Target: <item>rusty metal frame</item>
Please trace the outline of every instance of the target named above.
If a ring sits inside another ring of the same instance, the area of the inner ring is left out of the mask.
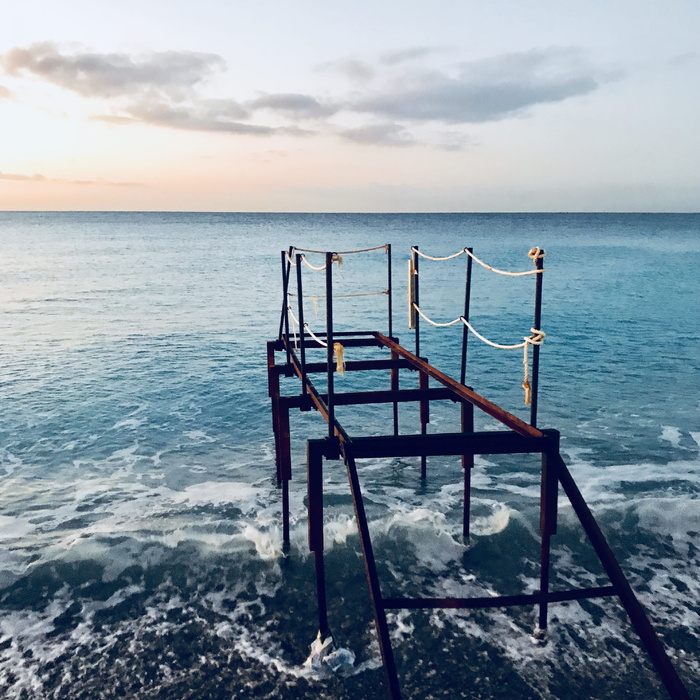
[[[530,605],[538,605],[537,634],[546,634],[549,604],[598,597],[617,596],[671,698],[684,700],[690,697],[561,456],[558,431],[535,428],[536,404],[529,424],[435,368],[428,361],[400,345],[397,339],[375,331],[334,333],[332,326],[332,253],[326,253],[328,324],[324,337],[328,344],[325,362],[307,362],[305,350],[319,345],[301,328],[296,349],[290,338],[285,298],[278,340],[267,342],[268,381],[275,445],[277,482],[282,491],[283,541],[287,550],[290,542],[289,483],[292,477],[289,410],[317,410],[328,423],[328,438],[307,441],[308,532],[310,550],[314,553],[320,631],[323,638],[329,634],[323,536],[323,461],[343,459],[346,467],[362,551],[389,697],[402,697],[385,611],[395,609],[440,608],[485,608]],[[539,453],[542,457],[540,513],[541,550],[539,591],[530,594],[474,598],[386,598],[382,596],[357,468],[357,460],[380,457],[421,457],[421,475],[425,477],[425,459],[432,455],[461,456],[464,475],[464,535],[469,533],[470,476],[474,455]],[[559,591],[549,591],[551,538],[556,534],[559,486],[571,504],[610,581],[611,585]],[[333,385],[332,338],[342,337],[343,346],[374,347],[390,351],[390,359],[347,361],[345,371],[390,370],[390,389],[338,393]],[[348,435],[335,416],[335,406],[392,404],[394,416],[393,435],[365,437]],[[461,404],[461,433],[427,433],[429,401],[448,400]],[[407,402],[419,404],[420,434],[399,434],[398,405]],[[474,432],[473,408],[481,410],[502,424],[505,430]],[[302,392],[292,397],[280,394],[281,377],[297,376],[301,380]],[[419,389],[399,389],[399,370],[419,372]],[[327,393],[320,393],[309,377],[320,372],[329,376]],[[289,257],[283,257],[283,284],[286,290],[290,277]],[[285,364],[276,364],[276,352],[285,352]],[[430,379],[443,386],[429,387]],[[297,278],[300,293],[301,284],[298,265]]]

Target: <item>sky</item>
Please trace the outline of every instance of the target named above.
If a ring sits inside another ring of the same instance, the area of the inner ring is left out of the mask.
[[[0,0],[0,210],[128,210],[308,212],[633,211],[700,212],[700,4],[693,0],[372,0],[22,0]]]

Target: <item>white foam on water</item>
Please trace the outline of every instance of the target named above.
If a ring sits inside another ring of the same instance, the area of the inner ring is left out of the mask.
[[[357,527],[355,519],[346,515],[342,515],[333,518],[329,521],[324,522],[324,543],[329,543],[337,545],[343,545],[347,542],[348,538],[357,534]]]
[[[514,512],[512,509],[501,503],[495,503],[492,514],[488,516],[480,516],[472,519],[470,526],[470,531],[473,535],[480,536],[490,536],[502,532],[508,526],[511,516]]]
[[[169,494],[171,499],[175,503],[186,503],[190,505],[200,505],[209,504],[218,505],[230,503],[238,503],[248,501],[250,505],[254,506],[256,498],[262,495],[265,491],[244,482],[229,482],[209,481],[194,484],[179,492],[173,491]]]
[[[216,439],[209,436],[205,431],[201,430],[191,430],[189,431],[185,431],[183,434],[191,440],[198,443],[212,443],[216,442]]]
[[[700,461],[680,460],[662,464],[647,462],[601,466],[583,461],[578,461],[569,465],[570,471],[584,497],[589,504],[643,498],[643,494],[638,496],[622,488],[623,483],[642,486],[648,483],[656,487],[665,482],[686,482],[689,488],[697,492],[700,488]],[[688,497],[683,494],[678,494],[680,500]]]
[[[700,499],[690,499],[671,497],[666,498],[656,497],[649,497],[637,502],[634,509],[639,518],[639,525],[645,529],[671,536],[676,546],[691,542],[697,544],[697,532],[700,532]]]
[[[659,439],[669,442],[674,447],[679,448],[681,447],[680,442],[682,435],[681,431],[677,427],[669,426],[662,426],[662,431]]]
[[[264,532],[251,525],[247,525],[243,531],[243,537],[254,544],[257,554],[262,560],[267,561],[278,559],[284,555],[282,532],[277,528]]]
[[[700,432],[690,432],[690,434],[692,438],[699,447],[700,447]]]
[[[459,531],[447,524],[444,513],[426,508],[417,508],[400,512],[395,512],[385,518],[375,520],[370,523],[370,534],[394,537],[396,532],[404,535],[412,545],[417,559],[424,565],[428,564],[432,570],[438,572],[444,570],[448,564],[460,558],[469,547],[456,539]]]
[[[36,525],[31,523],[27,518],[0,515],[0,541],[15,540],[25,537],[36,530]]]

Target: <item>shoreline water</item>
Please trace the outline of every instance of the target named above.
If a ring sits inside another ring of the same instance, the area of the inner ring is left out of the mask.
[[[562,447],[575,478],[669,647],[691,692],[700,692],[698,589],[700,510],[697,319],[695,271],[700,260],[700,218],[696,215],[493,215],[298,215],[118,214],[12,215],[2,212],[2,309],[0,545],[0,686],[10,698],[91,698],[108,689],[128,697],[385,697],[343,470],[327,470],[331,626],[357,657],[355,675],[313,679],[302,667],[316,633],[312,565],[306,546],[303,478],[292,483],[292,554],[283,559],[264,363],[264,343],[276,335],[279,318],[279,251],[292,244],[319,249],[340,240],[347,249],[391,241],[397,256],[414,244],[441,255],[469,244],[494,266],[519,267],[532,244],[548,250],[544,287],[541,425],[562,430]],[[532,611],[500,614],[419,613],[392,617],[403,687],[426,697],[665,697],[615,605],[588,602],[558,606],[548,647],[531,646]],[[475,470],[475,541],[469,548],[459,544],[459,469],[449,461],[434,464],[436,479],[422,487],[411,460],[377,461],[361,471],[386,582],[400,595],[429,590],[447,577],[448,594],[527,592],[536,582],[537,464],[510,459],[480,459]],[[507,340],[532,321],[518,286],[498,287],[486,280],[473,310],[487,334]],[[481,392],[519,414],[522,408],[522,356],[493,356],[474,346],[474,383]],[[565,507],[554,552],[561,585],[603,581]],[[437,316],[449,317],[463,267],[434,268],[424,299]],[[455,368],[454,337],[426,330],[426,353],[441,370]],[[294,472],[304,470],[304,440],[317,423],[302,415],[293,419]],[[378,326],[382,314],[356,302],[341,309],[351,324],[358,318]],[[369,261],[362,270],[369,289],[380,273]],[[396,311],[397,335],[408,339],[401,307]],[[369,410],[363,420],[380,428],[385,417]],[[397,288],[406,274],[398,258]]]

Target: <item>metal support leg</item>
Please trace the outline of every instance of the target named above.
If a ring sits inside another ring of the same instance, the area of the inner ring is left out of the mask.
[[[557,524],[558,489],[558,479],[556,469],[556,461],[550,459],[548,453],[543,453],[542,458],[541,496],[540,515],[541,551],[540,591],[541,595],[536,636],[540,641],[545,639],[548,621],[548,607],[547,598],[549,591],[550,563],[551,549],[551,537],[556,534]]]
[[[279,421],[279,408],[280,386],[279,376],[275,370],[275,355],[274,342],[267,342],[268,389],[268,394],[271,399],[272,405],[272,423],[275,446],[275,456],[276,476],[277,486],[281,487],[280,456]]]
[[[277,420],[278,426],[279,468],[279,477],[282,489],[283,546],[285,551],[289,551],[290,543],[289,487],[289,481],[292,477],[291,460],[289,408],[278,401],[278,416]]]
[[[319,632],[323,640],[329,635],[325,578],[324,549],[323,516],[323,452],[318,442],[309,440],[307,444],[308,517],[308,525],[309,547],[315,557],[316,580],[319,623]]]
[[[421,434],[427,434],[427,425],[429,422],[429,401],[423,398],[420,402],[420,422]],[[429,380],[428,375],[423,372],[419,372],[419,389],[423,391],[429,389]],[[423,455],[421,458],[421,479],[425,479],[427,474],[427,458]]]
[[[463,471],[464,488],[463,497],[463,538],[468,539],[470,532],[470,509],[471,487],[471,474],[474,464],[474,454],[462,455],[461,459]],[[474,429],[474,409],[473,404],[461,403],[461,429],[463,433],[473,433]]]
[[[355,460],[346,445],[341,447],[348,474],[360,539],[364,557],[365,569],[373,607],[378,640],[384,667],[388,693],[392,700],[400,700],[401,696],[393,651],[376,566],[363,499],[360,486]]]
[[[399,391],[399,372],[398,368],[392,368],[390,371],[390,387],[392,391]],[[393,404],[393,433],[395,436],[399,434],[399,423],[398,402],[394,401]],[[392,360],[398,359],[398,355],[392,351],[390,356]]]

